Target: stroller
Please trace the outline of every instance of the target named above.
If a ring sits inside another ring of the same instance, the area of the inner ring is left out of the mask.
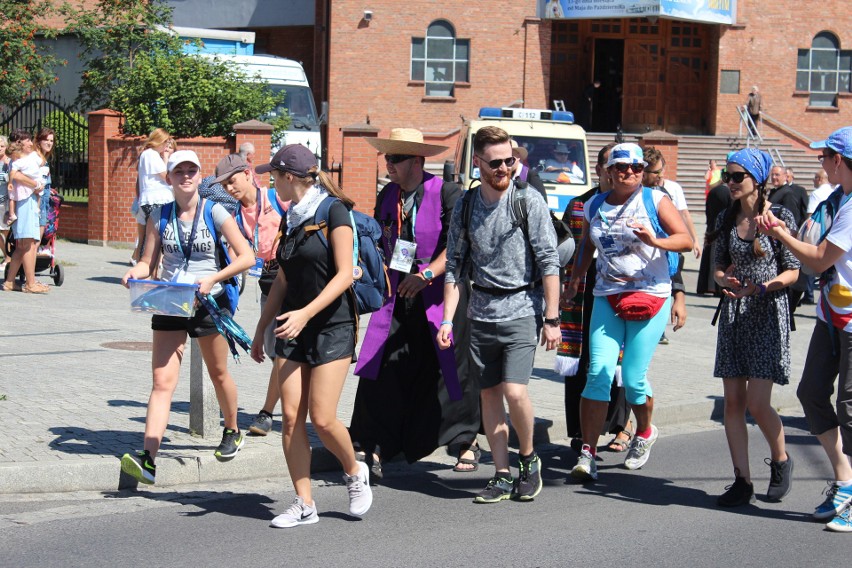
[[[62,266],[56,263],[55,252],[55,244],[59,221],[59,215],[63,198],[55,188],[50,190],[47,225],[37,251],[35,269],[36,275],[48,271],[56,286],[61,286],[64,281],[64,270]],[[14,239],[8,238],[6,248],[6,258],[10,258],[15,249]],[[5,270],[5,280],[10,281],[9,266],[7,263]],[[23,267],[18,272],[17,278],[23,279]]]

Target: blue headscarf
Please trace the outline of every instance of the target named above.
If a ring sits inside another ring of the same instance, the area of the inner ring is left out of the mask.
[[[773,163],[771,156],[766,152],[753,148],[745,148],[734,153],[727,158],[727,162],[739,165],[742,167],[756,180],[757,184],[763,184],[768,179]]]

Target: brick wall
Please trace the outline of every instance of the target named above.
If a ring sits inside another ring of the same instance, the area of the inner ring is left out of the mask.
[[[482,106],[505,106],[522,99],[527,108],[548,108],[550,45],[549,26],[530,16],[536,14],[536,0],[466,3],[413,0],[402,5],[396,0],[378,0],[367,5],[360,1],[336,0],[331,5],[329,43],[329,86],[328,99],[330,107],[326,161],[345,162],[343,128],[349,125],[368,123],[380,129],[379,136],[386,137],[393,127],[414,127],[423,131],[427,142],[450,146],[448,152],[429,160],[439,162],[452,155],[462,117],[473,118]],[[412,37],[425,37],[428,24],[439,19],[447,20],[454,26],[457,39],[470,39],[469,84],[457,84],[453,98],[426,98],[424,83],[410,81],[410,54]],[[374,13],[369,24],[362,19],[365,7]],[[346,186],[347,193],[363,189]],[[385,165],[377,163],[381,174]]]
[[[772,2],[760,2],[756,0],[739,0],[738,5],[738,25],[732,28],[722,26],[719,44],[719,70],[740,70],[740,94],[716,94],[716,133],[737,133],[739,121],[734,106],[744,104],[752,85],[758,85],[763,98],[764,110],[774,118],[812,139],[822,139],[830,132],[842,126],[852,124],[852,95],[841,96],[838,109],[824,109],[808,108],[808,94],[795,92],[798,49],[809,49],[814,36],[821,31],[829,31],[838,37],[841,49],[848,49],[852,42],[852,19],[847,2],[795,2],[791,0]],[[768,134],[773,137],[778,135],[769,129]],[[801,18],[796,25],[791,25],[797,18]]]

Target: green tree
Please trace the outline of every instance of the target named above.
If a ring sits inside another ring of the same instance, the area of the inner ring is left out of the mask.
[[[57,110],[49,112],[43,119],[42,126],[53,129],[57,133],[56,140],[56,150],[64,154],[81,155],[87,151],[88,147],[88,135],[87,120],[85,116],[77,113],[66,114],[65,111]]]
[[[232,133],[232,125],[268,114],[283,99],[283,94],[276,96],[267,88],[260,88],[257,82],[232,66],[200,56],[175,52],[166,47],[158,47],[146,52],[139,52],[126,81],[111,92],[111,106],[125,115],[124,131],[129,134],[146,135],[154,128],[163,127],[176,137],[210,136],[226,136]],[[289,117],[279,117],[272,119],[276,132],[285,129],[289,122]]]
[[[57,81],[54,68],[67,63],[57,58],[42,46],[38,46],[35,41],[35,37],[54,38],[57,31],[43,27],[44,18],[54,13],[54,9],[50,0],[32,0],[25,2],[18,0],[0,0],[0,60],[0,106],[13,106],[23,101],[33,93],[48,87]]]

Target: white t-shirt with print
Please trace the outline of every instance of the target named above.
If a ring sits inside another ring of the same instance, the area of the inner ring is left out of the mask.
[[[584,210],[585,218],[589,221],[591,238],[597,250],[597,278],[593,292],[594,296],[604,296],[633,291],[639,291],[660,297],[668,297],[671,293],[671,279],[669,275],[666,251],[645,244],[637,238],[633,229],[627,224],[640,223],[653,232],[651,222],[643,203],[641,186],[623,205],[611,205],[604,201],[593,219],[589,219],[590,209],[594,198],[586,202]],[[666,197],[661,191],[655,189],[652,194],[655,206]]]
[[[160,205],[174,201],[173,189],[158,175],[167,172],[166,165],[161,156],[153,148],[147,148],[140,156],[138,169],[139,183],[139,205]]]
[[[828,287],[827,299],[833,313],[833,324],[847,332],[852,332],[852,206],[845,196],[844,201],[840,209],[835,216],[826,240],[844,251],[843,255],[834,265],[836,272]],[[829,322],[823,309],[822,302],[817,302],[817,316],[821,321]]]

